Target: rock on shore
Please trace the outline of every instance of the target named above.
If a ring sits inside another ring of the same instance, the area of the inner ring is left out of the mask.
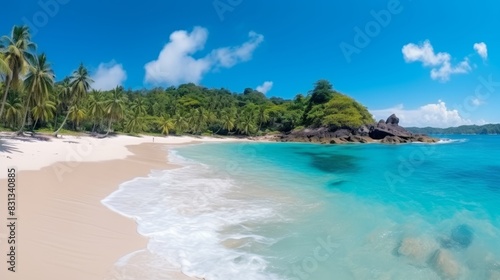
[[[358,128],[345,128],[334,130],[326,127],[314,128],[308,128],[301,130],[279,135],[276,138],[277,141],[286,142],[307,142],[329,144],[358,143],[380,142],[390,144],[408,143],[415,142],[434,143],[439,140],[422,134],[414,134],[399,125],[399,118],[393,114],[386,121],[382,120],[375,124],[369,125],[364,125]]]

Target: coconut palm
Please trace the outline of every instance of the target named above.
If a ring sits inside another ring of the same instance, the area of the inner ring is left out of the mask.
[[[34,130],[38,121],[47,121],[53,118],[56,110],[56,105],[54,101],[48,100],[44,100],[40,103],[38,103],[33,107],[32,112],[33,117],[35,121],[32,129]]]
[[[7,125],[12,128],[17,126],[21,121],[21,120],[23,113],[23,108],[22,101],[18,93],[14,94],[11,94],[7,99],[5,107],[5,115],[4,120]]]
[[[164,115],[158,119],[158,124],[162,134],[168,135],[170,131],[170,130],[174,128],[174,124],[173,120],[166,115]]]
[[[236,115],[234,111],[234,110],[227,109],[223,111],[221,115],[221,124],[223,128],[229,132],[235,128],[236,124]]]
[[[124,117],[125,107],[126,102],[124,97],[122,93],[122,89],[120,87],[116,87],[110,94],[105,102],[105,113],[108,118],[108,129],[106,135],[107,136],[111,130],[112,125],[114,121],[120,120]]]
[[[189,125],[192,129],[192,132],[195,134],[201,133],[205,128],[207,124],[209,116],[208,112],[205,109],[201,108],[196,108],[198,109],[193,109],[191,112],[191,116]]]
[[[11,75],[12,72],[11,71],[6,58],[5,55],[6,54],[0,53],[0,76],[3,75],[7,76]]]
[[[143,131],[147,129],[147,128],[146,124],[145,124],[142,116],[135,114],[131,114],[133,115],[129,116],[128,120],[125,127],[126,131],[130,132],[131,133],[135,133],[139,131]]]
[[[19,88],[21,84],[21,76],[26,74],[28,62],[33,56],[32,54],[36,46],[31,40],[31,36],[29,32],[29,28],[26,26],[14,26],[11,33],[11,36],[3,36],[0,40],[0,51],[3,55],[2,64],[7,63],[9,70],[1,72],[5,75],[5,81],[6,85],[0,110],[0,116],[3,115],[6,99],[9,91],[12,87]],[[6,68],[4,64],[2,68]]]
[[[249,135],[255,131],[256,127],[254,115],[250,112],[244,112],[240,118],[238,120],[237,127],[240,132],[244,134]]]
[[[93,123],[92,133],[96,132],[95,131],[96,125],[98,121],[99,120],[103,118],[105,110],[104,109],[104,98],[105,98],[104,94],[100,91],[96,90],[92,90],[90,94],[89,95],[87,102],[87,109]]]
[[[23,122],[18,132],[18,134],[23,132],[29,110],[37,104],[41,104],[46,105],[46,103],[49,99],[49,93],[53,90],[55,75],[50,65],[47,61],[45,53],[40,55],[30,60],[29,71],[25,81],[25,89],[27,92],[27,97],[25,101],[25,108],[24,116],[22,120]]]
[[[71,95],[70,78],[66,77],[62,82],[56,83],[53,93],[55,94],[51,95],[52,100],[55,104],[56,108],[53,127],[57,127],[57,122],[59,114],[65,114],[66,110],[69,110]]]
[[[70,107],[81,102],[89,90],[90,88],[90,84],[93,82],[88,71],[83,64],[80,64],[79,69],[75,70],[70,78],[69,83],[69,91],[70,95],[68,98],[71,105]],[[65,124],[70,114],[70,110],[68,110],[64,120],[59,128],[54,132],[54,136],[58,137],[57,136],[59,132]]]
[[[131,108],[134,114],[135,115],[139,117],[145,115],[147,112],[147,106],[145,101],[143,97],[141,96],[139,96],[139,97],[135,99],[131,106]]]
[[[189,124],[189,119],[187,115],[180,112],[176,112],[178,113],[173,117],[173,121],[172,119],[176,132],[176,134],[180,134],[182,133],[188,128]]]
[[[259,123],[258,130],[260,131],[263,124],[268,122],[270,117],[267,109],[266,106],[260,106],[257,111],[257,119]]]
[[[84,120],[87,114],[86,110],[84,109],[82,104],[78,103],[77,103],[70,107],[69,112],[69,118],[73,123],[74,126],[73,127],[76,131],[79,127],[80,122]]]

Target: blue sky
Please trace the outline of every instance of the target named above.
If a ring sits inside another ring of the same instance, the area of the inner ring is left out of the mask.
[[[401,124],[409,126],[449,126],[487,122],[500,123],[500,57],[497,52],[500,47],[500,39],[498,35],[500,2],[489,0],[455,2],[423,0],[328,1],[324,0],[303,1],[225,0],[208,1],[192,0],[177,1],[165,0],[122,1],[114,0],[23,0],[4,3],[0,27],[0,34],[8,34],[13,25],[29,24],[32,29],[39,51],[47,53],[59,80],[70,74],[82,62],[90,69],[96,81],[93,87],[105,89],[121,84],[126,88],[138,89],[174,85],[185,82],[193,82],[209,87],[222,87],[241,93],[245,87],[258,88],[270,96],[291,98],[298,93],[307,93],[318,79],[329,79],[336,89],[355,98],[368,107],[378,120],[395,111],[401,119]]]

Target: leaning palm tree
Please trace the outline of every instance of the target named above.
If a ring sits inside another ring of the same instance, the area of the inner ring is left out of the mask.
[[[42,54],[37,57],[34,57],[31,61],[29,65],[29,71],[27,76],[25,80],[25,89],[27,92],[27,97],[25,101],[25,110],[22,125],[17,133],[22,134],[30,108],[34,107],[37,104],[44,104],[49,98],[49,94],[53,89],[55,76],[53,71],[49,63],[47,62],[45,54]]]
[[[105,102],[105,113],[108,117],[108,129],[106,135],[107,136],[111,130],[113,122],[120,120],[124,117],[125,107],[126,102],[124,97],[122,93],[122,89],[120,87],[116,87],[111,93],[108,98]]]
[[[4,72],[6,85],[4,94],[0,109],[0,116],[3,115],[5,104],[9,90],[13,87],[19,88],[21,84],[22,78],[21,78],[27,71],[28,60],[30,60],[33,56],[34,50],[36,46],[31,40],[31,36],[29,32],[29,28],[26,26],[14,26],[11,33],[11,36],[3,36],[0,40],[0,51],[3,55],[2,64],[7,63],[9,70]]]
[[[75,70],[70,78],[69,84],[71,96],[69,98],[71,106],[70,107],[81,102],[90,88],[90,84],[94,81],[90,77],[88,70],[87,70],[82,63],[77,70]],[[52,134],[56,137],[61,129],[63,128],[70,114],[70,110],[68,109],[66,116],[59,128]]]

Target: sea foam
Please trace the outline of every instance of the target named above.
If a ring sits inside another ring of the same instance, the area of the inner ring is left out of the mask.
[[[169,263],[177,267],[188,276],[208,279],[280,279],[274,274],[265,272],[268,261],[261,256],[237,248],[261,243],[267,246],[275,242],[271,239],[248,232],[241,224],[260,222],[275,216],[272,205],[257,201],[248,201],[225,197],[237,187],[230,178],[221,178],[208,166],[188,160],[177,155],[173,150],[169,154],[170,161],[182,165],[182,167],[164,171],[156,171],[146,178],[139,178],[121,185],[118,190],[102,201],[109,208],[125,216],[135,219],[138,225],[138,232],[149,238],[148,251],[158,257],[157,263],[144,268],[151,274],[151,270],[160,270]],[[125,257],[120,264],[128,261]]]

